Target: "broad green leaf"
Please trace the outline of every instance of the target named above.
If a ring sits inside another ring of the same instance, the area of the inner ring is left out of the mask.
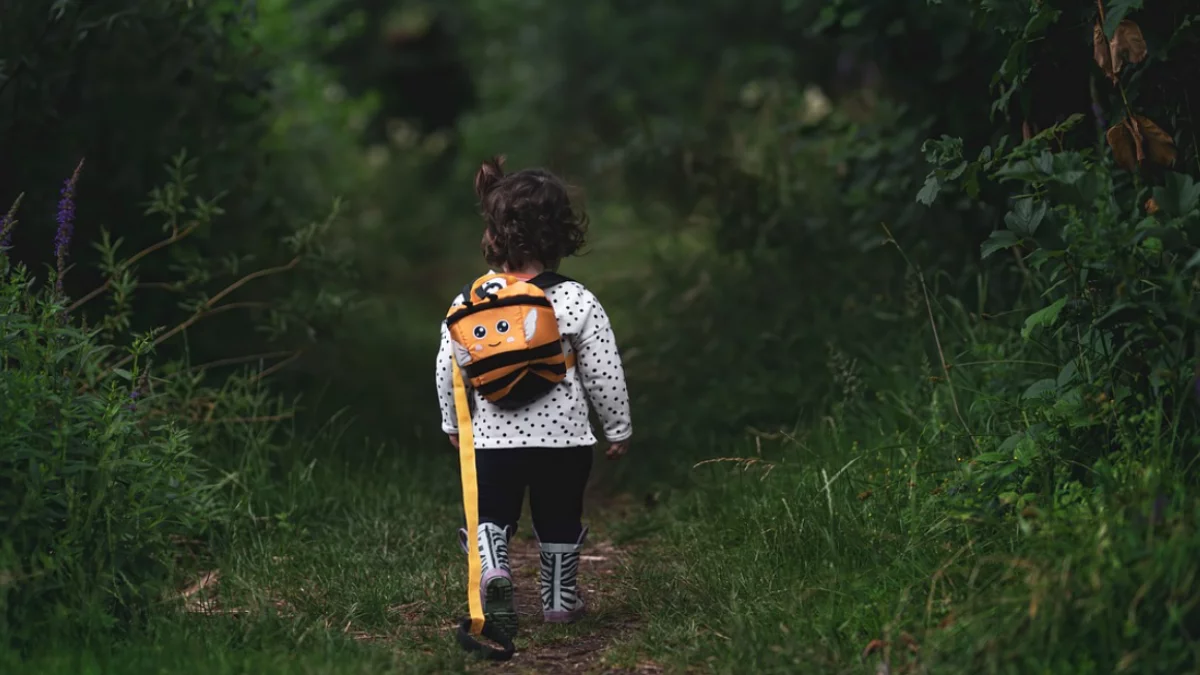
[[[997,478],[1007,478],[1022,467],[1016,462],[1010,462],[1000,467],[995,474]]]
[[[1038,3],[1038,11],[1029,20],[1024,29],[1024,36],[1028,39],[1034,39],[1042,37],[1046,30],[1057,20],[1062,11],[1053,8],[1047,3]]]
[[[1021,440],[1025,438],[1026,432],[1022,430],[1011,435],[1000,445],[999,450],[1000,453],[1005,453],[1006,456],[1013,451]]]
[[[939,179],[931,173],[927,178],[923,186],[916,196],[916,201],[927,206],[931,205],[935,200],[940,190],[941,185]]]
[[[1023,197],[1016,200],[1014,207],[1005,217],[1005,222],[1012,231],[1021,236],[1031,236],[1035,234],[1047,212],[1047,203],[1039,202],[1035,205],[1032,197]]]
[[[1041,173],[1049,176],[1054,173],[1054,156],[1046,150],[1032,159],[1033,166]]]
[[[1020,242],[1019,238],[1012,232],[1007,230],[995,230],[981,246],[981,259],[985,259],[994,253],[998,251],[1010,248],[1016,245]]]
[[[1035,382],[1021,395],[1021,399],[1028,399],[1037,398],[1049,393],[1057,391],[1056,381],[1050,378],[1046,378]]]
[[[1154,189],[1153,194],[1154,199],[1161,211],[1170,217],[1179,217],[1189,215],[1200,206],[1200,187],[1190,175],[1176,172],[1167,172],[1165,180],[1165,185]]]
[[[963,180],[963,184],[964,190],[971,199],[977,199],[980,192],[980,186],[978,176],[978,166],[972,166]]]
[[[1076,364],[1074,360],[1068,362],[1061,370],[1056,380],[1056,385],[1060,390],[1072,382],[1078,373]]]
[[[1053,325],[1057,320],[1063,308],[1066,305],[1067,299],[1065,296],[1060,298],[1050,305],[1034,313],[1027,318],[1021,333],[1023,338],[1028,339],[1031,335],[1034,329],[1045,326],[1046,327]]]

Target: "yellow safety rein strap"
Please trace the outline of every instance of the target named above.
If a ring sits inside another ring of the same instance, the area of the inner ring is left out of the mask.
[[[505,635],[497,623],[486,623],[481,595],[482,562],[477,542],[479,520],[478,505],[478,488],[476,471],[475,450],[467,387],[456,359],[451,357],[455,407],[458,427],[460,470],[464,511],[468,536],[467,544],[469,569],[467,590],[468,594],[469,616],[460,621],[457,637],[460,644],[464,649],[478,653],[482,658],[495,661],[507,661],[516,653],[512,636]],[[496,649],[485,645],[477,640],[480,635],[500,644],[503,649]],[[575,353],[567,354],[566,363],[568,370],[575,367]]]
[[[484,616],[480,593],[482,565],[476,540],[479,522],[478,511],[478,492],[473,434],[467,391],[457,361],[452,357],[454,395],[459,435],[459,454],[462,491],[468,541],[469,578],[467,586],[470,616],[470,634],[477,636],[481,634],[484,626]]]
[[[474,443],[467,389],[457,363],[452,356],[452,365],[456,414],[458,423],[460,466],[464,511],[466,519],[469,574],[467,589],[469,609],[469,617],[460,620],[457,635],[458,642],[464,649],[475,653],[481,658],[494,661],[506,661],[511,659],[515,653],[514,637],[505,634],[497,624],[486,622],[480,593],[481,585],[482,565],[477,540],[479,519],[478,510],[478,493]],[[480,635],[503,647],[498,649],[484,644],[478,640]]]

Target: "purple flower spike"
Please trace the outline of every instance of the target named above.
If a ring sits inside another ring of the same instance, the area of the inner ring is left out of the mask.
[[[75,210],[75,194],[79,176],[84,163],[82,158],[72,175],[65,183],[60,196],[57,217],[57,230],[55,240],[55,253],[57,264],[57,289],[61,294],[62,288],[62,280],[64,275],[68,250],[74,230]]]

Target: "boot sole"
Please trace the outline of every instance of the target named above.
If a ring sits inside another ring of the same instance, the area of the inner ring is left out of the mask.
[[[514,588],[511,580],[503,578],[491,579],[486,587],[484,607],[485,617],[488,622],[493,622],[507,635],[511,638],[516,638],[518,630],[518,616],[514,604]]]

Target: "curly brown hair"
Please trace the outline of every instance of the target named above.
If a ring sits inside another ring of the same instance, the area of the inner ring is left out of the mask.
[[[586,242],[588,219],[584,211],[573,208],[567,185],[557,177],[543,169],[527,169],[506,175],[502,168],[504,160],[502,156],[483,162],[475,177],[475,191],[480,201],[481,212],[486,224],[481,246],[487,263],[514,271],[539,262],[547,269],[555,269],[564,258],[579,252]]]

